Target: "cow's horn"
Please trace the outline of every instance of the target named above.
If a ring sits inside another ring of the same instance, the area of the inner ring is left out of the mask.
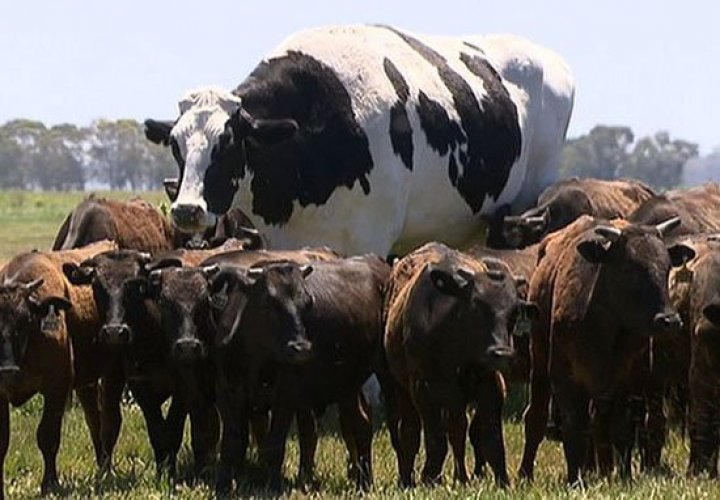
[[[34,292],[36,290],[43,285],[45,279],[41,278],[36,279],[36,280],[29,282],[24,285],[25,290],[30,293]]]
[[[610,241],[616,241],[621,235],[621,230],[617,228],[610,226],[599,226],[595,228],[595,233],[604,237]]]
[[[675,216],[665,221],[660,223],[655,226],[658,233],[661,237],[665,236],[669,232],[678,227],[681,223],[681,219],[677,216]]]

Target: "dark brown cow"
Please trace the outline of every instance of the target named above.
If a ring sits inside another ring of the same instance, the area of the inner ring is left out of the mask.
[[[231,238],[218,248],[202,250],[181,249],[162,254],[152,266],[150,254],[133,250],[121,250],[103,253],[85,260],[79,266],[68,262],[63,268],[70,281],[77,285],[91,284],[102,322],[98,338],[99,342],[124,355],[129,386],[143,411],[158,467],[167,465],[173,473],[177,452],[181,442],[186,413],[190,413],[193,435],[192,442],[196,471],[200,472],[212,460],[218,439],[217,414],[208,406],[213,399],[203,394],[213,394],[212,378],[205,380],[205,390],[191,392],[180,373],[184,367],[173,361],[163,332],[158,304],[148,298],[147,265],[152,269],[158,266],[193,266],[213,255],[244,247],[245,242]],[[163,418],[160,405],[171,396],[172,402],[167,418]],[[193,379],[190,385],[199,385]]]
[[[62,274],[62,264],[76,262],[116,246],[109,242],[102,242],[79,250],[56,252],[30,252],[16,256],[0,272],[0,498],[4,496],[3,477],[4,461],[9,441],[9,404],[20,406],[38,392],[44,396],[43,414],[37,432],[38,445],[43,455],[44,465],[42,492],[46,493],[58,484],[56,457],[59,448],[62,418],[73,383],[81,398],[91,432],[98,464],[108,466],[120,425],[116,411],[123,385],[122,375],[112,371],[118,366],[99,349],[91,346],[89,340],[99,325],[94,302],[89,290],[71,285]],[[103,374],[102,416],[98,407],[97,379]]]
[[[262,248],[264,244],[258,233],[244,214],[238,208],[219,218],[217,225],[198,237],[183,234],[176,231],[161,212],[150,203],[140,199],[126,201],[97,198],[92,195],[77,206],[65,219],[55,239],[53,250],[64,250],[81,247],[93,242],[106,239],[116,241],[120,248],[149,252],[154,254],[176,248],[193,247],[214,247],[222,245],[227,239],[236,238],[244,242],[243,248],[250,249]]]
[[[609,219],[626,217],[642,203],[651,198],[655,193],[646,185],[636,180],[623,179],[617,180],[583,179],[572,178],[561,181],[546,189],[539,197],[537,206],[518,216],[505,216],[502,229],[503,238],[489,234],[489,241],[495,241],[495,246],[504,244],[511,248],[521,248],[538,242],[547,234],[558,230],[568,225],[582,215],[589,215]]]
[[[711,233],[720,231],[720,185],[712,182],[694,188],[673,190],[651,198],[638,207],[627,219],[637,224],[654,225],[675,216],[679,217],[682,223],[667,236],[676,236],[701,233]]]
[[[466,409],[470,400],[479,403],[469,432],[476,455],[476,473],[480,473],[486,459],[489,463],[499,484],[508,485],[501,417],[504,394],[504,382],[497,369],[509,363],[513,353],[510,336],[517,324],[524,322],[535,309],[518,298],[517,284],[507,266],[495,258],[480,260],[436,243],[430,243],[410,254],[395,264],[388,288],[385,307],[386,327],[384,343],[388,364],[394,380],[400,421],[391,415],[390,424],[397,454],[401,482],[405,485],[413,485],[413,465],[419,446],[421,420],[425,438],[426,460],[422,473],[423,482],[440,481],[449,438],[455,460],[455,479],[467,481],[465,465]]]
[[[478,244],[462,251],[479,260],[491,258],[499,259],[506,264],[519,284],[519,290],[521,298],[526,299],[528,286],[537,266],[539,243],[519,249],[492,249]],[[512,361],[508,376],[508,381],[528,383],[529,379],[530,366],[529,343],[529,335],[514,337],[514,346],[516,353]]]
[[[237,408],[268,408],[271,415],[271,427],[261,449],[261,457],[268,468],[271,488],[280,488],[287,435],[293,416],[308,415],[333,403],[338,403],[342,434],[349,451],[349,476],[361,487],[368,487],[372,481],[371,452],[372,426],[361,388],[376,366],[381,354],[383,290],[391,268],[377,257],[370,255],[301,265],[294,262],[272,263],[250,268],[222,267],[210,280],[213,325],[221,376],[236,388],[232,404]],[[313,477],[315,443],[314,423],[310,421],[311,439],[301,445],[301,478],[306,479]],[[240,394],[239,387],[246,387],[246,394]],[[308,438],[306,431],[300,437]]]
[[[542,314],[531,336],[532,359],[530,403],[525,418],[525,446],[520,472],[523,477],[532,478],[536,452],[545,432],[551,388],[562,417],[562,434],[569,483],[580,480],[580,467],[593,464],[595,460],[586,461],[590,442],[590,423],[589,403],[593,403],[592,431],[597,463],[602,473],[609,474],[613,466],[613,446],[622,456],[621,474],[630,476],[629,451],[632,445],[631,426],[627,425],[626,397],[630,389],[630,373],[649,336],[677,332],[682,321],[670,302],[666,283],[672,265],[678,265],[693,255],[692,249],[684,245],[666,246],[661,237],[680,222],[677,218],[656,226],[640,226],[621,221],[608,222],[584,215],[574,223],[546,238],[541,246],[539,266],[530,284],[529,299],[539,305]]]
[[[186,262],[181,258],[191,256],[194,263],[197,256],[202,255],[201,251],[173,252],[165,257],[160,257],[148,266],[151,270],[149,292],[152,297],[160,300],[160,311],[167,320],[163,322],[163,332],[171,357],[179,361],[183,359],[190,363],[196,363],[202,359],[208,359],[214,344],[211,337],[211,326],[208,322],[208,286],[206,277],[202,268],[182,267]],[[218,477],[219,490],[225,491],[229,489],[233,474],[238,475],[244,461],[247,444],[247,425],[242,423],[232,402],[232,395],[242,387],[222,377],[216,377],[218,407],[224,421]],[[320,259],[329,260],[337,258],[338,254],[323,248],[294,251],[234,251],[217,254],[206,259],[201,265],[208,266],[223,264],[248,267],[263,262],[292,259],[302,263]],[[263,418],[257,418],[254,433],[257,440],[263,433]],[[206,372],[196,370],[185,375],[205,380]]]
[[[695,474],[706,472],[716,477],[720,429],[720,416],[718,380],[720,380],[720,350],[718,340],[720,333],[720,236],[694,235],[681,241],[695,249],[696,257],[685,265],[671,273],[669,283],[671,298],[683,320],[682,334],[662,339],[656,339],[653,346],[653,363],[646,392],[648,401],[647,424],[648,435],[643,452],[644,466],[655,467],[659,465],[666,434],[666,422],[664,398],[668,396],[668,385],[690,383],[690,429],[691,449],[688,473]]]

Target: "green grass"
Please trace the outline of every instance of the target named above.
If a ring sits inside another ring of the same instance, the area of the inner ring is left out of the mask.
[[[522,451],[522,425],[512,416],[505,425],[508,462],[514,485],[509,491],[497,491],[490,479],[476,480],[465,486],[455,485],[451,481],[450,459],[446,465],[446,484],[436,488],[421,487],[405,492],[396,486],[396,461],[385,429],[378,431],[374,441],[375,486],[368,496],[372,498],[589,498],[634,499],[697,498],[720,499],[720,483],[707,479],[687,480],[684,475],[688,454],[688,443],[672,432],[665,455],[672,474],[665,476],[637,476],[633,482],[591,480],[587,489],[569,489],[563,482],[565,467],[561,447],[556,443],[546,442],[541,446],[536,469],[536,482],[532,485],[520,483],[514,477]],[[115,456],[113,473],[105,478],[97,474],[88,433],[80,410],[74,405],[65,415],[58,465],[62,489],[58,497],[83,498],[213,498],[211,487],[201,482],[194,484],[189,479],[191,456],[186,440],[179,458],[180,480],[175,485],[166,479],[156,480],[154,462],[140,411],[135,405],[123,407],[124,423]],[[60,224],[68,212],[84,197],[86,193],[54,193],[0,192],[0,260],[7,260],[20,251],[49,248]],[[41,398],[36,396],[23,407],[11,411],[11,443],[5,465],[6,498],[38,498],[43,461],[35,443],[35,434],[41,410]],[[359,496],[345,478],[345,449],[335,432],[327,431],[321,439],[317,455],[318,490],[308,493],[293,489],[289,495],[300,498],[308,496],[353,497]],[[297,470],[298,452],[296,439],[289,441],[285,475],[291,478]],[[160,192],[142,195],[156,204],[164,198]],[[509,402],[515,415],[523,403],[516,398]],[[130,198],[131,193],[98,193],[103,196]],[[325,421],[324,428],[333,430],[337,424]],[[468,453],[468,467],[473,461]]]

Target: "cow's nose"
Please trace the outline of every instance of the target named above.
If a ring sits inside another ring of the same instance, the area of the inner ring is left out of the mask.
[[[488,348],[486,351],[486,357],[489,368],[495,370],[508,368],[515,354],[514,348],[507,346],[494,346]]]
[[[203,345],[198,339],[184,339],[183,340],[179,340],[174,343],[172,351],[174,357],[181,361],[193,361],[203,356]]]
[[[0,383],[11,383],[15,382],[19,378],[20,372],[19,366],[15,365],[10,365],[6,366],[0,366]]]
[[[120,324],[105,324],[101,329],[101,338],[109,344],[127,344],[130,340],[130,327],[126,324],[122,323]]]
[[[193,204],[180,204],[172,206],[171,213],[175,225],[182,229],[187,228],[191,230],[200,227],[204,218],[205,211],[201,206]]]
[[[290,362],[295,363],[302,363],[308,361],[312,356],[312,345],[310,341],[306,339],[298,339],[287,342],[287,351]]]
[[[670,313],[660,313],[656,314],[653,321],[657,331],[664,333],[675,333],[679,332],[683,324],[680,315],[676,312],[672,312]]]

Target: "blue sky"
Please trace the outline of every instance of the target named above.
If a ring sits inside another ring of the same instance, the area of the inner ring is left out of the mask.
[[[672,135],[700,143],[703,154],[720,145],[720,2],[686,0],[682,2],[614,0],[600,2],[555,0],[517,1],[424,0],[238,1],[203,0],[189,1],[124,0],[112,2],[84,0],[27,0],[3,3],[0,30],[0,122],[21,116],[51,123],[67,122],[86,124],[97,117],[175,118],[177,100],[184,91],[210,82],[232,88],[241,81],[266,52],[291,33],[307,27],[336,23],[377,22],[392,24],[413,31],[438,34],[458,34],[503,32],[520,34],[556,50],[568,60],[577,78],[577,95],[570,136],[584,133],[597,123],[630,125],[639,136],[661,129],[669,130]]]

